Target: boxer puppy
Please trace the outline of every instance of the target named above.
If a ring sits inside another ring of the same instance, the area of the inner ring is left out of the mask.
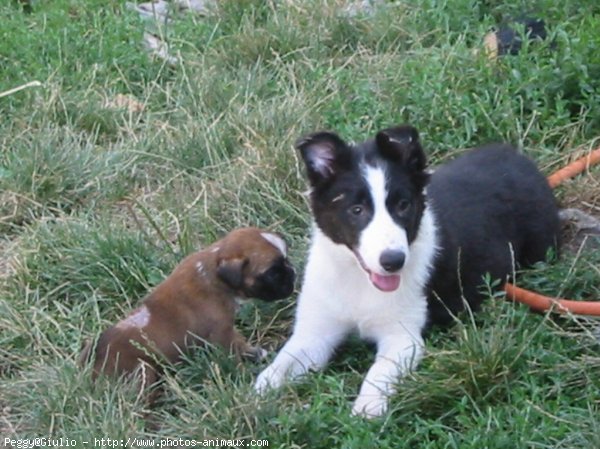
[[[101,334],[95,347],[90,343],[83,350],[80,359],[84,363],[93,358],[93,379],[102,373],[120,376],[138,371],[142,372],[142,387],[154,383],[158,377],[157,361],[164,360],[175,363],[189,347],[210,343],[232,351],[238,358],[245,356],[260,359],[266,354],[260,347],[251,347],[234,327],[234,316],[236,309],[236,298],[257,298],[268,301],[286,298],[292,294],[294,283],[295,273],[287,258],[287,246],[282,237],[274,233],[255,228],[243,228],[234,231],[204,250],[189,255],[175,269],[170,276],[157,286],[144,300],[142,304],[124,319]]]

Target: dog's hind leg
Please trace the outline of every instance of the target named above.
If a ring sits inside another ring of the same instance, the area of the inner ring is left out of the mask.
[[[82,345],[82,348],[77,360],[79,367],[85,367],[88,362],[89,364],[95,344],[95,341],[91,340],[85,340]]]

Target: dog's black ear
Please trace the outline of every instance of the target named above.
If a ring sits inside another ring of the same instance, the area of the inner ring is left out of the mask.
[[[248,262],[247,259],[237,258],[233,258],[231,259],[223,259],[218,263],[217,272],[217,276],[224,282],[234,290],[240,290],[244,285],[244,269]]]
[[[398,162],[413,171],[423,171],[426,166],[426,158],[420,143],[418,131],[413,127],[409,125],[402,125],[396,127],[385,129],[377,133],[375,140],[379,151],[384,157]]]
[[[319,132],[307,136],[300,139],[296,142],[295,146],[300,152],[306,166],[307,173],[309,180],[313,186],[319,185],[331,179],[342,170],[349,168],[351,157],[350,150],[344,141],[334,133],[328,132]]]

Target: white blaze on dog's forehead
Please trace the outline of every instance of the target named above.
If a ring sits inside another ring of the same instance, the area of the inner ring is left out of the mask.
[[[209,251],[212,253],[214,253],[219,251],[220,249],[220,247],[218,246],[216,246]]]
[[[338,201],[342,201],[340,200],[344,199],[345,195],[346,194],[342,193],[340,194],[334,198],[331,202],[333,203]]]
[[[135,328],[141,328],[145,327],[148,323],[150,319],[150,313],[146,306],[142,306],[137,310],[132,313],[126,318],[124,320],[117,324],[117,327],[126,328],[134,327]]]
[[[367,166],[363,172],[364,177],[368,184],[374,209],[372,219],[361,233],[359,241],[358,252],[369,270],[381,274],[385,274],[385,270],[380,266],[380,257],[383,252],[388,250],[403,251],[408,259],[409,254],[408,241],[406,230],[394,221],[386,207],[387,191],[385,170],[381,167],[375,167]]]
[[[389,141],[393,143],[402,144],[406,143],[399,140],[392,137],[389,137]],[[411,137],[413,136],[408,136],[406,139],[408,143],[412,143],[413,138]]]
[[[270,243],[274,246],[285,256],[287,256],[287,246],[285,242],[282,238],[275,234],[269,233],[261,233],[261,236]]]

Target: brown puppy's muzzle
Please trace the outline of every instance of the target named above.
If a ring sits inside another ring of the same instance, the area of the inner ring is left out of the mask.
[[[276,261],[273,265],[264,272],[256,277],[253,283],[244,290],[246,296],[268,301],[272,301],[285,298],[291,295],[294,288],[295,276],[295,272],[292,266],[286,259],[282,257]]]

